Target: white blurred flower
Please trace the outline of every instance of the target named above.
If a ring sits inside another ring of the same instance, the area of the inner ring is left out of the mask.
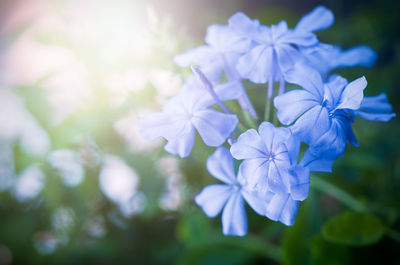
[[[52,220],[52,226],[54,230],[58,231],[62,230],[63,231],[68,230],[75,225],[75,212],[70,208],[64,207],[60,207],[53,213]]]
[[[183,185],[182,186],[183,179],[182,175],[178,173],[176,173],[168,176],[166,180],[166,188],[165,190],[161,196],[159,202],[160,206],[163,210],[170,211],[176,211],[182,205],[183,201],[182,191]]]
[[[167,211],[175,211],[182,205],[183,201],[183,192],[184,180],[183,175],[179,167],[179,160],[175,157],[169,156],[165,156],[157,161],[156,165],[158,172],[166,178],[166,185],[164,191],[159,199],[159,203],[161,208]]]
[[[22,101],[15,93],[8,89],[0,89],[0,140],[12,142],[20,139],[22,148],[27,152],[36,155],[42,155],[50,148],[50,140],[46,132],[38,123],[32,115],[26,110]]]
[[[137,93],[143,90],[148,80],[148,74],[146,70],[141,68],[132,68],[120,73],[111,73],[105,77],[105,84],[107,87],[111,96],[110,98],[110,102],[112,106],[118,106],[122,104],[128,97],[132,93]]]
[[[131,151],[135,152],[140,151],[150,150],[158,147],[162,144],[163,140],[159,139],[154,141],[146,141],[139,135],[138,124],[139,119],[147,113],[149,113],[152,111],[143,109],[136,111],[132,111],[125,116],[116,121],[113,126],[116,131],[124,138],[128,145]]]
[[[33,165],[23,171],[19,176],[16,181],[13,188],[13,194],[17,200],[21,202],[32,199],[38,195],[42,189],[44,185],[44,173],[40,169],[38,165]]]
[[[89,81],[89,75],[88,70],[81,62],[75,61],[66,68],[53,74],[40,85],[47,90],[47,98],[52,111],[53,124],[56,125],[62,122],[66,117],[85,107],[90,103],[93,96],[93,89]]]
[[[100,172],[99,181],[100,187],[102,191],[108,198],[119,206],[121,211],[125,216],[129,216],[136,213],[140,212],[142,209],[142,207],[135,204],[138,196],[137,191],[137,187],[139,183],[139,177],[133,168],[129,167],[124,161],[117,157],[108,155],[104,160],[104,164]]]
[[[58,241],[56,237],[52,232],[48,231],[38,231],[40,232],[35,233],[33,237],[33,244],[36,249],[39,253],[43,255],[47,255],[51,254],[56,250],[58,243]]]
[[[75,151],[67,149],[60,149],[51,152],[48,158],[49,162],[53,168],[57,169],[61,177],[64,184],[68,186],[73,187],[79,185],[83,181],[84,177],[84,171],[83,162],[79,153]]]
[[[180,76],[170,71],[162,69],[153,69],[151,72],[150,77],[150,81],[153,85],[157,91],[157,95],[158,99],[161,103],[167,98],[172,96],[178,93],[182,85],[181,79]]]
[[[130,199],[121,203],[120,204],[120,210],[122,214],[126,217],[129,217],[136,214],[142,213],[147,203],[147,199],[144,194],[140,192],[136,192]]]
[[[8,82],[12,84],[32,84],[45,77],[53,73],[67,68],[75,59],[73,53],[69,50],[60,46],[48,45],[39,42],[35,39],[33,30],[29,30],[19,37],[7,51],[4,59],[7,66],[6,69]]]
[[[85,222],[84,227],[85,231],[91,236],[96,238],[100,238],[105,236],[107,231],[105,226],[103,217],[99,216],[93,216],[95,217],[91,217]]]
[[[159,173],[165,176],[170,176],[168,175],[173,174],[180,173],[180,169],[179,165],[180,161],[181,160],[176,157],[170,156],[166,156],[159,159],[156,164],[156,167]]]

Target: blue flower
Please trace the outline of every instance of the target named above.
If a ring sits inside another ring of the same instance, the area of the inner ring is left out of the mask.
[[[220,25],[216,24],[208,27],[205,39],[206,45],[186,50],[185,52],[174,57],[174,60],[176,64],[182,67],[187,67],[193,64],[198,64],[201,68],[213,82],[218,82],[221,77],[221,73],[224,71],[231,81],[240,79],[240,78],[234,67],[241,53],[245,52],[250,47],[250,41],[232,32],[227,25]]]
[[[204,88],[202,83],[198,80],[192,78],[191,82],[185,84],[181,92],[176,96],[167,101],[163,108],[163,112],[152,113],[142,118],[139,122],[139,130],[143,138],[150,140],[154,140],[159,137],[164,137],[168,142],[164,149],[172,154],[176,154],[181,157],[185,157],[189,155],[192,149],[195,138],[195,129],[197,130],[206,145],[216,147],[224,143],[236,127],[238,120],[237,116],[233,114],[222,113],[209,107],[217,103],[217,100]],[[230,82],[219,85],[214,88],[216,94],[221,101],[235,99],[242,94],[241,86],[236,82]]]
[[[267,194],[270,199],[265,210],[265,216],[272,220],[281,222],[286,225],[293,225],[300,201],[304,200],[308,196],[310,181],[310,171],[319,171],[330,172],[332,165],[332,161],[324,158],[317,157],[307,151],[299,163],[298,162],[300,143],[288,128],[276,128],[271,123],[263,122],[259,127],[258,131],[251,129],[240,135],[236,143],[231,146],[231,153],[234,158],[239,159],[244,159],[240,166],[239,171],[242,178],[246,180],[246,187],[251,190],[255,190],[263,194]]]
[[[248,181],[249,186],[258,190],[272,192],[276,194],[290,194],[293,199],[298,200],[303,200],[307,197],[310,172],[309,168],[297,163],[299,154],[300,143],[288,128],[274,127],[271,123],[263,122],[259,127],[258,131],[251,129],[240,135],[237,141],[231,147],[231,153],[234,158],[244,160],[241,165],[242,173]]]
[[[367,84],[366,78],[362,77],[350,83],[345,79],[337,75],[331,77],[328,82],[324,84],[319,73],[310,69],[306,70],[304,66],[297,67],[286,74],[289,82],[303,86],[303,90],[296,89],[279,96],[274,99],[274,104],[278,111],[277,116],[281,123],[287,125],[293,124],[290,129],[303,141],[309,145],[312,153],[334,159],[339,156],[343,155],[348,141],[352,144],[358,146],[358,144],[351,127],[352,119],[348,112],[359,111],[363,100],[363,91]]]
[[[315,9],[301,19],[295,29],[289,29],[286,22],[282,21],[277,24],[270,27],[262,25],[255,28],[255,23],[242,13],[238,13],[232,16],[229,20],[229,26],[236,34],[245,36],[253,42],[252,48],[241,57],[238,62],[237,67],[238,72],[243,78],[247,78],[255,83],[263,83],[277,81],[283,81],[285,72],[292,68],[296,62],[301,62],[307,60],[298,48],[315,46],[318,42],[316,36],[311,32],[328,27],[333,23],[333,13],[324,7],[320,6]]]
[[[276,128],[271,123],[263,122],[259,127],[258,132],[254,129],[248,130],[239,136],[238,140],[231,147],[231,152],[233,157],[240,160],[244,159],[241,165],[244,174],[248,179],[250,186],[261,190],[269,190],[275,193],[284,193],[288,191],[289,187],[287,176],[289,168],[292,163],[289,151],[290,148],[295,149],[297,145],[292,142],[290,130],[286,128]]]
[[[187,67],[196,63],[212,82],[217,83],[220,81],[222,72],[224,72],[229,81],[238,81],[241,79],[235,67],[241,54],[249,49],[251,41],[235,33],[226,25],[220,25],[216,24],[208,27],[205,39],[206,45],[200,46],[195,48],[189,49],[182,54],[175,56],[174,60],[176,64],[182,67]],[[252,104],[247,95],[246,90],[242,87],[243,94],[238,99],[240,106],[250,114],[253,118],[257,119],[257,114]]]
[[[324,80],[328,78],[329,73],[333,70],[340,68],[354,66],[358,66],[371,67],[375,62],[377,58],[376,52],[366,45],[362,45],[351,48],[347,50],[342,50],[339,46],[324,44],[320,44],[310,48],[306,48],[302,49],[302,53],[306,55],[307,59],[307,64],[309,65],[320,73]]]
[[[230,235],[243,236],[247,234],[247,219],[243,199],[247,202],[254,211],[263,216],[266,214],[268,203],[273,195],[272,193],[263,193],[248,189],[246,180],[241,173],[240,168],[237,178],[234,171],[234,161],[228,149],[220,147],[207,159],[207,169],[211,175],[226,184],[216,184],[205,187],[195,198],[195,202],[201,207],[208,217],[215,217],[223,210],[222,216],[223,234]]]
[[[381,121],[386,122],[396,116],[396,114],[392,112],[392,107],[388,100],[388,99],[385,93],[380,94],[372,97],[365,97],[361,103],[359,110],[353,111],[352,114],[358,116],[367,120],[376,121]]]

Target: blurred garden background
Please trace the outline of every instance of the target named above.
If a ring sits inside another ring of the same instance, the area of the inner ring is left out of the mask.
[[[377,64],[369,69],[359,67],[337,71],[351,81],[365,74],[369,83],[364,95],[371,96],[385,91],[397,114],[400,110],[400,2],[385,0],[348,1],[340,0],[317,1],[311,0],[169,0],[131,1],[81,0],[0,0],[0,265],[13,264],[228,264],[400,264],[400,125],[398,117],[387,123],[377,123],[356,119],[354,129],[361,147],[348,146],[345,156],[338,159],[331,174],[318,174],[327,182],[314,184],[312,177],[310,195],[301,206],[294,226],[288,227],[248,211],[250,228],[246,237],[223,237],[219,218],[208,219],[192,199],[205,185],[216,182],[206,171],[205,161],[214,150],[197,141],[191,157],[180,159],[163,151],[163,141],[147,142],[139,137],[136,121],[143,115],[160,109],[164,101],[177,92],[190,71],[173,65],[173,56],[189,48],[202,44],[207,26],[211,24],[225,24],[233,12],[242,11],[265,24],[273,24],[285,19],[292,28],[300,17],[322,3],[335,14],[335,25],[317,34],[320,40],[347,48],[362,44],[371,46],[378,54]],[[264,86],[252,86],[250,96],[262,114]]]

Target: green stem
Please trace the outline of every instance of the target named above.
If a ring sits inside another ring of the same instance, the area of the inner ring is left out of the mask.
[[[268,83],[267,94],[265,107],[264,118],[265,121],[270,121],[270,113],[272,108],[273,100],[273,88],[274,86],[273,73],[271,73]]]
[[[350,194],[331,183],[320,177],[316,175],[313,175],[312,178],[310,185],[314,188],[325,193],[330,195],[350,208],[356,211],[365,211],[363,212],[369,211],[367,207],[361,203],[355,198]]]
[[[250,127],[256,129],[257,129],[257,125],[255,121],[250,115],[248,111],[244,110],[242,110],[244,118],[244,119],[249,126]]]

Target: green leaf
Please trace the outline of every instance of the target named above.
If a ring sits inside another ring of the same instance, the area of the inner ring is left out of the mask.
[[[346,212],[337,216],[326,222],[323,228],[322,233],[325,239],[335,243],[353,246],[362,246],[372,244],[380,240],[385,232],[385,227],[379,218],[367,213],[350,212]]]
[[[352,264],[351,255],[351,248],[347,247],[347,246],[335,244],[327,241],[320,235],[319,235],[312,238],[310,246],[311,248],[311,264],[316,265],[341,265]]]

